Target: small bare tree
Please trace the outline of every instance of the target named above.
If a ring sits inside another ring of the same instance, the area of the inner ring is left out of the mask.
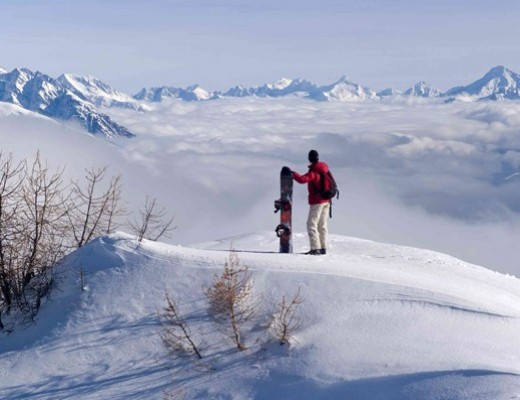
[[[33,318],[39,310],[42,298],[48,294],[54,282],[53,267],[66,253],[65,241],[67,236],[65,219],[66,209],[63,200],[62,170],[51,172],[37,153],[31,167],[24,162],[16,164],[11,156],[7,158],[1,157],[0,168],[0,313],[9,314],[14,307],[23,317]]]
[[[186,321],[181,315],[175,301],[166,294],[166,307],[161,315],[162,331],[160,332],[160,336],[167,350],[172,353],[182,353],[195,354],[200,360],[202,356],[198,348],[199,346],[195,344]]]
[[[253,281],[247,267],[241,265],[237,254],[230,251],[229,258],[224,265],[224,269],[221,275],[215,275],[212,284],[206,291],[206,295],[209,301],[211,314],[218,320],[229,322],[232,332],[232,338],[238,349],[241,351],[247,348],[242,340],[240,328],[241,324],[251,318],[256,310],[258,303],[254,297],[253,288]]]
[[[139,210],[139,218],[129,222],[130,227],[137,237],[139,242],[145,239],[156,241],[163,236],[170,237],[169,234],[177,227],[173,225],[174,217],[167,219],[167,211],[163,208],[158,209],[156,198],[151,199],[147,195],[144,206]]]
[[[38,151],[32,165],[27,174],[22,190],[22,209],[18,211],[22,218],[19,222],[23,228],[12,243],[18,248],[12,253],[15,257],[16,269],[18,273],[17,288],[18,296],[22,301],[19,308],[28,312],[31,318],[35,316],[40,306],[41,299],[48,293],[53,283],[53,273],[52,269],[67,252],[66,243],[68,225],[65,220],[67,209],[63,199],[64,188],[62,178],[63,170],[50,171],[46,163],[42,162]]]
[[[290,339],[294,331],[300,327],[301,321],[297,313],[298,307],[302,302],[301,295],[301,288],[299,288],[290,301],[287,301],[285,296],[283,296],[279,304],[279,309],[278,313],[274,315],[273,321],[270,327],[281,346],[282,345],[286,344]]]
[[[67,214],[74,239],[75,246],[79,248],[101,234],[107,233],[111,233],[115,227],[116,217],[124,215],[124,209],[120,206],[121,192],[121,176],[116,176],[111,179],[105,191],[101,191],[100,187],[106,175],[107,167],[96,169],[87,169],[85,178],[87,182],[86,189],[76,181],[72,183],[72,193],[70,199],[70,206]]]

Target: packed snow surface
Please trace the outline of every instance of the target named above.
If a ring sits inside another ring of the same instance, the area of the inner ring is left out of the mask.
[[[97,239],[68,257],[61,273],[60,287],[44,305],[34,324],[0,339],[0,399],[161,399],[165,393],[197,399],[509,399],[520,394],[520,347],[517,340],[520,327],[520,281],[439,253],[339,236],[331,236],[328,255],[277,254],[277,240],[272,232],[260,232],[187,247],[150,242],[139,243],[123,233]],[[224,326],[217,326],[208,315],[208,305],[203,290],[222,269],[231,248],[236,251],[241,263],[252,271],[255,292],[263,302],[252,321],[243,326],[242,334],[248,349],[242,352],[236,351]],[[157,314],[163,307],[166,292],[176,300],[187,321],[204,357],[200,362],[187,358],[172,358],[166,354],[158,334],[160,330]],[[280,346],[266,328],[282,296],[292,296],[300,287],[303,300],[299,312],[301,324],[288,345]],[[295,233],[295,248],[298,253],[307,249],[307,237]],[[84,271],[85,291],[81,291],[80,270]]]

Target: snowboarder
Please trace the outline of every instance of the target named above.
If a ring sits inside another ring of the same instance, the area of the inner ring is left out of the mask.
[[[319,153],[315,150],[311,150],[308,154],[308,159],[310,163],[309,170],[306,174],[301,175],[293,170],[293,179],[300,184],[308,183],[308,200],[310,207],[307,222],[307,229],[310,242],[310,251],[305,254],[316,255],[322,255],[326,254],[328,229],[328,219],[330,211],[331,200],[323,197],[320,188],[322,177],[326,175],[330,169],[326,163],[319,161]]]

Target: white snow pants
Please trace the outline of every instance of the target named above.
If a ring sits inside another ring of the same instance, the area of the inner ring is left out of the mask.
[[[307,223],[307,229],[310,242],[310,250],[326,249],[327,247],[328,222],[330,203],[322,203],[320,204],[316,204],[310,205],[309,213]]]

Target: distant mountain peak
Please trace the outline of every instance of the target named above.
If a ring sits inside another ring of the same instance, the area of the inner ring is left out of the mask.
[[[406,96],[428,97],[438,97],[442,95],[442,92],[438,89],[434,88],[430,85],[424,81],[420,81],[411,88],[405,91],[404,94]]]
[[[335,83],[337,84],[342,83],[352,83],[346,74],[342,75]]]
[[[393,88],[387,88],[377,93],[377,96],[382,98],[386,97],[390,97],[402,95],[403,93],[400,91]]]
[[[272,88],[277,90],[281,90],[285,89],[290,86],[293,81],[292,79],[286,78],[281,78],[273,83],[266,85]]]
[[[371,99],[376,99],[377,95],[374,90],[362,86],[349,80],[347,76],[343,75],[341,78],[332,84],[323,86],[317,88],[306,97],[320,101],[330,101],[347,102]]]
[[[490,69],[486,75],[485,76],[485,77],[490,78],[504,75],[505,74],[510,74],[513,72],[504,66],[500,65],[499,65]]]
[[[456,99],[486,99],[490,100],[511,99],[520,99],[520,75],[503,66],[499,65],[491,69],[480,79],[466,86],[460,86],[452,88],[446,92],[446,96],[450,96]]]

